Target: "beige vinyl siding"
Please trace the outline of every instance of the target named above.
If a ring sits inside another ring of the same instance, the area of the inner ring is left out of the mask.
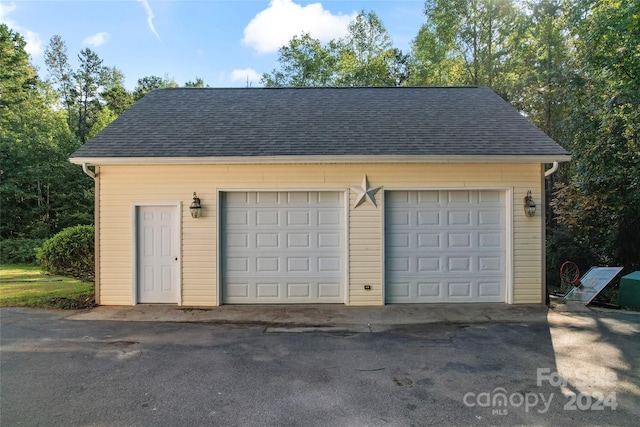
[[[383,233],[382,226],[381,207],[382,189],[375,196],[378,206],[377,208],[366,202],[353,209],[357,194],[351,191],[349,202],[349,305],[382,305],[384,301],[382,290],[383,283],[382,237]],[[377,182],[369,179],[370,186],[379,186]],[[365,290],[364,285],[371,285],[371,290]],[[356,177],[355,185],[361,185]],[[360,172],[360,182],[362,178],[362,172]]]
[[[127,305],[133,302],[133,268],[132,213],[134,204],[149,203],[182,203],[181,243],[182,303],[188,306],[212,306],[218,304],[217,237],[217,191],[234,190],[346,190],[360,184],[365,173],[371,186],[385,186],[376,194],[377,208],[366,202],[354,210],[355,194],[351,192],[348,219],[348,304],[353,305],[380,305],[384,303],[383,284],[383,207],[384,190],[401,189],[490,189],[511,190],[513,231],[510,235],[514,260],[506,285],[513,278],[513,303],[538,303],[542,302],[542,216],[538,214],[533,218],[525,218],[521,200],[530,189],[540,213],[543,209],[541,197],[541,183],[542,165],[536,164],[319,164],[285,165],[179,165],[101,166],[99,170],[99,253],[100,303],[107,305]],[[194,190],[198,193],[204,209],[202,218],[191,219],[189,208]],[[364,285],[371,285],[371,290],[364,290]]]

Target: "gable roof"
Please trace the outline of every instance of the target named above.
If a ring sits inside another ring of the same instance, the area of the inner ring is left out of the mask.
[[[127,161],[166,162],[218,162],[314,158],[326,161],[361,158],[373,161],[403,158],[420,159],[505,159],[546,162],[568,160],[569,153],[531,123],[490,89],[482,87],[367,87],[363,88],[175,88],[155,90],[149,93],[71,156],[71,162],[100,164]]]

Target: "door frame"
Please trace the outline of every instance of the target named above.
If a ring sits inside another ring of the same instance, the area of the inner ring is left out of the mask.
[[[140,207],[166,207],[175,209],[176,215],[174,222],[174,237],[177,243],[178,258],[177,273],[178,298],[177,305],[182,306],[182,214],[182,202],[133,202],[131,205],[131,225],[132,235],[131,234],[132,247],[132,306],[138,305],[138,280],[139,276],[138,267],[138,251],[139,247],[138,236],[138,212]]]

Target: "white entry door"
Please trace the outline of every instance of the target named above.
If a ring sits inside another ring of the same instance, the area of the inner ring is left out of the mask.
[[[345,265],[345,236],[344,193],[336,192],[302,192],[230,192],[221,194],[222,214],[221,225],[222,231],[223,303],[234,304],[299,303],[344,303]]]
[[[392,303],[479,302],[505,302],[506,274],[506,227],[505,192],[496,190],[468,191],[457,190],[453,191],[389,191],[385,193],[385,241],[386,301]]]
[[[136,210],[137,266],[137,303],[178,303],[180,299],[179,248],[179,209],[175,206],[138,206]]]

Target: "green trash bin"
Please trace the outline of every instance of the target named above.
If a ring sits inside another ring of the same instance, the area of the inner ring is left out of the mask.
[[[640,311],[640,271],[636,271],[634,272],[622,277],[620,281],[618,301],[618,305],[622,308]]]

